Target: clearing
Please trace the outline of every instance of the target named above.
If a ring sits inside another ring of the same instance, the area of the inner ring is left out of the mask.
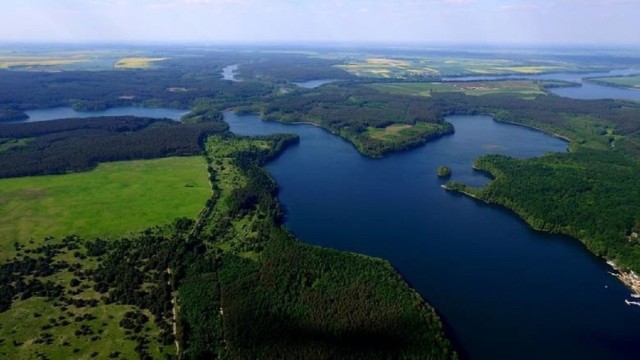
[[[48,235],[57,237],[74,234],[88,238],[96,236],[117,236],[140,230],[152,226],[169,223],[177,217],[196,218],[211,193],[205,160],[199,156],[105,163],[101,164],[95,169],[87,172],[69,174],[5,179],[0,180],[0,236],[3,240],[0,244],[0,260],[11,257],[15,251],[14,241],[41,240]]]

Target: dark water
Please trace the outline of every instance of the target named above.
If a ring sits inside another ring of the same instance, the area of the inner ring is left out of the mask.
[[[82,118],[108,116],[133,116],[159,118],[169,118],[178,122],[184,114],[185,116],[189,111],[182,109],[158,108],[134,107],[123,107],[111,108],[106,110],[96,111],[77,111],[69,107],[59,107],[55,108],[25,111],[30,118],[22,122],[30,122],[47,121],[56,119],[71,118]]]
[[[486,181],[470,169],[473,159],[482,154],[499,152],[520,157],[536,156],[548,151],[567,151],[565,142],[522,127],[493,122],[489,117],[450,117],[457,133],[413,150],[375,159],[364,158],[347,142],[321,129],[306,125],[287,125],[262,121],[255,115],[241,116],[226,112],[225,117],[233,132],[240,134],[298,133],[302,141],[267,166],[281,188],[280,199],[287,209],[287,226],[305,242],[338,249],[357,252],[388,259],[417,291],[441,313],[463,355],[475,359],[636,359],[640,346],[640,308],[624,304],[630,293],[616,278],[608,274],[609,268],[603,261],[594,257],[576,240],[532,231],[524,222],[508,211],[444,191],[435,173],[439,164],[451,165],[455,180],[479,183]]]
[[[623,88],[603,85],[585,82],[585,79],[590,78],[613,76],[623,76],[627,75],[640,74],[640,69],[626,69],[622,70],[613,70],[608,72],[580,73],[554,73],[535,75],[517,75],[495,76],[474,76],[443,78],[442,80],[450,82],[465,81],[483,81],[507,79],[553,80],[567,81],[580,84],[580,86],[548,89],[553,93],[559,96],[576,99],[590,100],[597,99],[616,99],[640,101],[640,90]]]
[[[329,79],[319,79],[317,80],[313,80],[302,82],[294,82],[293,84],[299,87],[310,89],[316,88],[323,85],[329,83],[334,82],[337,80]]]

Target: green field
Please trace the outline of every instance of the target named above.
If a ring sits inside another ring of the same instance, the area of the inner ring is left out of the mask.
[[[210,195],[205,161],[201,156],[107,163],[100,164],[94,171],[62,175],[17,178],[0,180],[0,235],[3,240],[0,244],[0,259],[6,259],[14,250],[14,241],[39,240],[47,236],[62,236],[74,233],[84,237],[121,235],[155,225],[168,223],[177,217],[196,217]]]
[[[28,300],[16,302],[13,308],[0,314],[0,336],[7,336],[12,340],[3,342],[0,346],[0,355],[6,359],[31,359],[38,358],[38,353],[47,354],[48,358],[56,359],[89,358],[91,353],[98,353],[100,358],[107,358],[107,355],[119,353],[120,358],[136,358],[135,348],[136,342],[127,337],[126,330],[118,325],[126,312],[134,310],[133,306],[111,304],[107,305],[103,304],[94,308],[83,308],[69,307],[66,311],[62,311],[43,298],[32,298]],[[175,348],[152,342],[149,347],[151,353],[156,358],[160,358],[166,353],[171,354]],[[91,335],[76,336],[75,332],[82,325],[88,326],[91,330]],[[155,335],[160,332],[158,328],[153,322],[148,322],[146,333]],[[90,320],[76,321],[75,317],[91,314]],[[51,334],[52,344],[47,344],[45,340],[47,335]],[[89,341],[90,337],[97,337],[97,341]],[[48,331],[42,329],[47,326],[52,326]],[[19,345],[14,347],[13,341]]]
[[[402,95],[429,96],[433,93],[438,92],[462,92],[468,95],[477,96],[493,94],[514,94],[524,98],[530,98],[537,95],[541,95],[545,94],[542,88],[543,84],[535,81],[513,80],[507,81],[495,81],[447,83],[435,82],[393,83],[381,83],[369,85],[371,87],[382,92]]]
[[[435,124],[423,123],[417,123],[416,125],[400,124],[396,124],[390,125],[384,128],[377,128],[369,127],[366,132],[366,135],[376,140],[389,141],[400,141],[406,139],[410,139],[421,133],[427,133],[438,129],[439,126]]]
[[[630,88],[640,89],[640,75],[635,75],[631,76],[614,77],[594,78],[588,80],[598,83],[601,83],[607,85],[611,85]]]

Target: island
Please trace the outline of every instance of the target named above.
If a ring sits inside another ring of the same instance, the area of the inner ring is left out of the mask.
[[[452,172],[450,168],[451,167],[446,166],[442,165],[444,166],[439,166],[437,170],[437,176],[441,178],[448,178],[451,176]]]

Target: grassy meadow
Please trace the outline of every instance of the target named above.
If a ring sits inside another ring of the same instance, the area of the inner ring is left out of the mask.
[[[432,131],[438,128],[438,125],[426,123],[418,123],[414,125],[402,124],[396,124],[390,125],[384,128],[377,128],[369,127],[366,132],[366,135],[374,139],[384,141],[395,141],[412,138],[418,133]]]
[[[85,237],[121,235],[155,225],[168,223],[177,217],[196,217],[210,195],[205,159],[198,156],[107,163],[101,164],[95,169],[88,172],[58,175],[4,179],[0,180],[0,239],[0,261],[14,253],[14,241],[39,240],[47,236],[64,236],[72,233]]]
[[[49,358],[56,359],[89,358],[93,352],[102,356],[98,358],[105,358],[109,355],[119,358],[136,358],[135,348],[136,342],[127,338],[125,330],[119,324],[126,312],[134,310],[134,306],[111,304],[107,305],[103,304],[94,308],[83,308],[69,307],[66,311],[62,311],[44,298],[35,297],[24,301],[17,301],[11,309],[0,314],[0,337],[8,336],[13,340],[0,343],[0,355],[6,359],[33,359],[38,358],[38,354],[47,354]],[[171,354],[175,347],[152,343],[150,347],[151,352],[155,358],[161,358],[164,353]],[[79,336],[75,333],[82,324],[89,327],[91,335]],[[146,332],[154,335],[159,333],[159,328],[152,322],[148,322]],[[47,333],[52,334],[50,344],[46,343]],[[80,322],[74,319],[84,316],[88,316]],[[39,331],[48,326],[52,328],[48,331]],[[94,337],[94,341],[88,340]]]

